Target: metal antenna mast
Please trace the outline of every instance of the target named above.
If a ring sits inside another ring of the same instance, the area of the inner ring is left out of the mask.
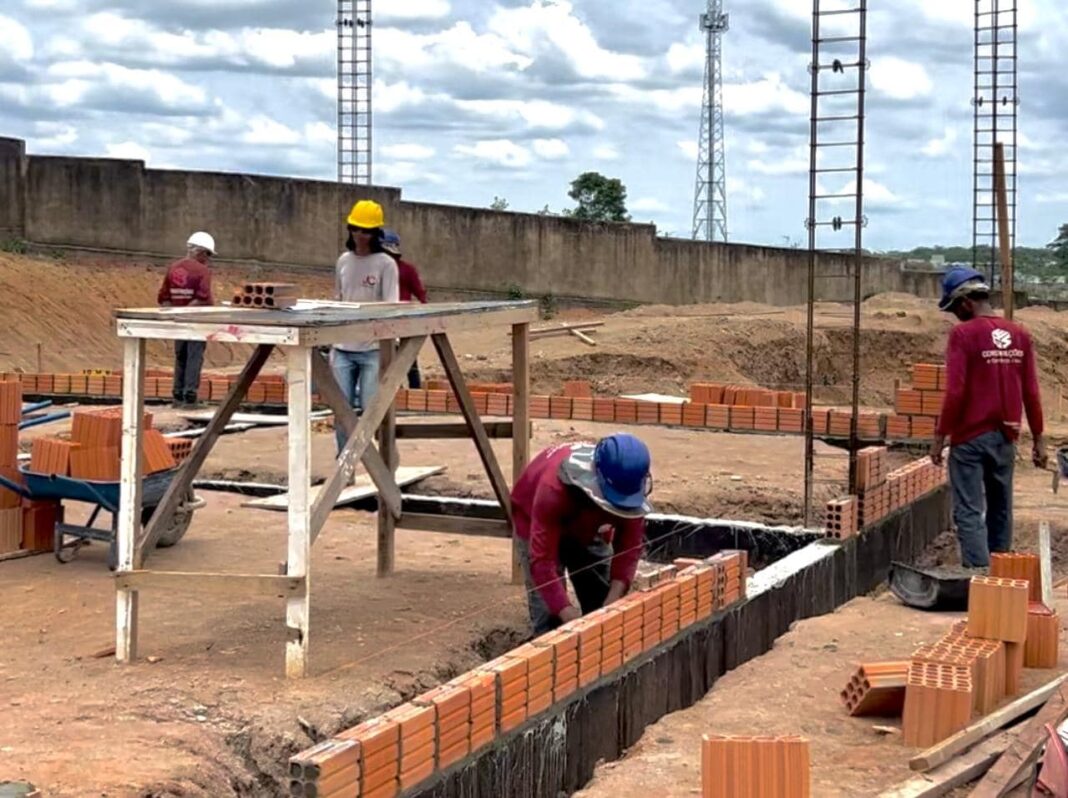
[[[723,0],[708,0],[707,12],[700,16],[701,29],[706,33],[707,46],[703,109],[701,120],[693,222],[693,236],[695,240],[727,242],[726,166],[724,132],[722,76],[722,36],[729,28],[729,15],[723,12]]]
[[[336,25],[338,34],[337,60],[338,164],[338,182],[344,184],[370,185],[372,181],[372,22],[371,0],[338,0]]]
[[[811,82],[809,211],[806,223],[809,235],[808,288],[806,352],[806,408],[804,509],[806,527],[814,524],[815,485],[820,482],[816,470],[815,438],[825,435],[846,439],[849,450],[848,484],[843,493],[856,493],[857,455],[861,444],[857,430],[861,373],[861,309],[863,282],[864,177],[866,77],[869,65],[867,59],[867,0],[846,0],[826,9],[820,0],[813,0]],[[835,301],[851,307],[851,355],[848,368],[851,412],[848,431],[822,427],[832,405],[816,409],[815,387],[833,383],[816,353],[815,303],[819,301]],[[822,234],[851,232],[852,246],[838,248],[851,253],[853,263],[837,269],[820,260]]]
[[[1019,101],[1017,94],[1017,0],[976,0],[974,90],[973,267],[989,275],[992,286],[999,284],[1001,269],[998,241],[997,204],[995,189],[995,145],[1000,142],[1004,145],[1010,250],[1015,248],[1017,191],[1017,112]]]

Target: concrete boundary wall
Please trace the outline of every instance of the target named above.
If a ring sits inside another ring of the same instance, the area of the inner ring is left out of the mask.
[[[886,579],[892,560],[912,562],[948,525],[948,489],[941,488],[844,543],[814,542],[750,577],[747,600],[703,622],[690,626],[676,637],[498,740],[498,743],[409,793],[420,798],[474,798],[505,795],[511,798],[555,798],[573,793],[588,783],[600,761],[615,761],[640,739],[646,728],[667,714],[692,706],[710,690],[720,676],[767,652],[795,621],[831,612],[852,599],[869,592]]]
[[[165,258],[181,253],[190,231],[207,228],[216,236],[223,259],[331,269],[341,245],[342,216],[357,198],[373,198],[384,204],[388,224],[401,232],[407,253],[423,268],[428,284],[441,289],[501,293],[518,288],[531,295],[585,298],[615,302],[677,304],[751,301],[783,306],[801,304],[806,300],[807,251],[737,244],[726,245],[658,238],[653,225],[584,223],[566,218],[405,201],[398,189],[376,187],[357,191],[332,182],[228,173],[146,169],[142,161],[26,155],[24,141],[0,138],[0,238],[23,238],[35,244],[145,253]],[[872,258],[866,263],[865,295],[891,291],[937,296],[937,275],[906,270],[896,261]],[[850,258],[824,254],[820,273],[848,273]],[[828,280],[828,301],[850,297],[851,280]]]

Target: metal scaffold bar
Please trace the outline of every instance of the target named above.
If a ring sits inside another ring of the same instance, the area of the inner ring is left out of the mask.
[[[370,185],[372,180],[373,139],[372,90],[373,81],[372,58],[372,17],[371,0],[337,0],[337,90],[338,180],[341,184]]]

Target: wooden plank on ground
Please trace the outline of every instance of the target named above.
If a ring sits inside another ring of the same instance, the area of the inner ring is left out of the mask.
[[[909,762],[911,770],[924,772],[936,767],[954,757],[962,751],[976,744],[1011,722],[1046,703],[1053,694],[1068,678],[1068,674],[1059,677],[1026,695],[1004,706],[936,745],[922,752]]]
[[[134,590],[159,589],[169,592],[187,591],[202,594],[275,597],[273,596],[296,595],[304,585],[304,577],[250,574],[179,572],[166,572],[142,570],[117,573],[115,577],[118,588]]]
[[[956,788],[970,783],[983,774],[1010,744],[1014,736],[1013,731],[1007,731],[990,738],[966,753],[925,774],[913,778],[889,790],[882,792],[877,798],[938,798]]]
[[[1046,725],[1050,724],[1056,729],[1068,716],[1068,689],[1063,684],[1051,697],[1037,715],[1022,726],[1020,733],[971,794],[972,798],[1001,798],[1023,780],[1040,757],[1043,745],[1047,740]]]
[[[338,507],[358,502],[377,495],[377,490],[370,478],[365,474],[359,474],[356,478],[355,485],[344,488],[333,506]],[[444,467],[402,467],[397,468],[396,481],[400,488],[446,471]],[[256,499],[242,503],[241,507],[277,511],[285,511],[288,506],[288,493],[282,493],[275,496]],[[311,488],[311,496],[313,502],[317,499],[322,485]]]

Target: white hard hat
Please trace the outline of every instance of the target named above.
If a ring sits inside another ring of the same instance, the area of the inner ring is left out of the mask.
[[[214,255],[216,251],[214,238],[209,234],[205,232],[195,232],[189,238],[187,242],[187,246],[192,247],[197,247],[206,250]]]

